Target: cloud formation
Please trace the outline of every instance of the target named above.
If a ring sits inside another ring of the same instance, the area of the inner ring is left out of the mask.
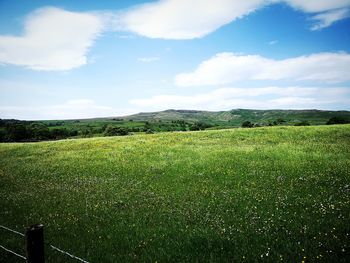
[[[52,105],[46,106],[30,107],[22,106],[0,106],[0,114],[2,118],[10,118],[25,119],[29,120],[38,119],[44,120],[53,119],[78,119],[100,117],[126,115],[126,114],[135,113],[135,112],[125,109],[118,109],[108,106],[99,105],[95,101],[88,99],[77,99],[73,100],[69,100],[61,104]]]
[[[324,28],[328,27],[331,25],[335,22],[346,18],[350,16],[350,14],[349,9],[336,9],[338,10],[334,10],[322,13],[316,15],[311,18],[312,20],[317,21],[310,29],[314,31],[315,30],[320,30]]]
[[[224,0],[194,0],[190,1],[186,0],[161,0],[147,4],[138,6],[122,14],[119,21],[122,28],[146,37],[152,38],[175,39],[190,39],[202,37],[233,21],[249,14],[267,5],[279,3],[285,3],[296,9],[306,13],[314,14],[313,18],[316,22],[311,29],[321,29],[328,26],[337,21],[346,17],[343,13],[346,13],[350,6],[350,0],[251,0],[240,1]]]
[[[220,27],[234,20],[255,10],[265,2],[261,0],[247,0],[243,1],[221,0],[212,1],[212,0],[163,0],[139,6],[123,14],[120,20],[125,29],[150,38],[181,39],[190,39],[202,37],[214,31]]]
[[[49,7],[39,9],[30,14],[25,21],[23,34],[20,36],[0,35],[0,63],[24,66],[30,69],[48,71],[52,70],[63,71],[79,67],[87,63],[87,53],[99,35],[104,31],[114,31],[135,33],[149,38],[172,39],[190,39],[203,37],[223,26],[247,15],[267,5],[278,3],[285,3],[300,11],[312,14],[310,19],[315,21],[310,30],[320,30],[331,25],[336,22],[349,16],[350,0],[247,0],[243,1],[223,0],[161,0],[137,6],[130,9],[116,12],[95,11],[91,12],[72,12],[57,8]],[[121,35],[122,38],[130,35]]]
[[[350,66],[350,54],[346,53],[320,53],[281,60],[276,60],[267,58],[257,55],[236,55],[232,53],[220,53],[201,63],[194,72],[178,74],[175,78],[176,85],[181,86],[221,85],[228,84],[243,80],[287,80],[298,81],[302,80],[319,81],[331,83],[338,83],[350,80],[349,70]]]
[[[350,1],[348,0],[296,0],[273,0],[269,2],[284,2],[288,4],[294,8],[299,9],[305,12],[311,13],[322,12],[343,8],[348,8],[350,5]]]
[[[161,58],[158,57],[140,57],[142,58],[138,58],[139,63],[140,62],[149,63],[157,61]]]
[[[37,10],[28,16],[25,23],[23,36],[0,36],[0,62],[6,64],[21,65],[36,70],[69,70],[78,67],[87,63],[87,52],[103,29],[103,24],[101,20],[98,16],[92,14],[72,12],[50,7]]]
[[[130,101],[130,104],[143,108],[155,110],[163,110],[172,108],[177,109],[217,110],[228,110],[236,108],[265,109],[302,109],[313,108],[326,109],[335,104],[342,105],[347,105],[350,101],[349,97],[350,91],[348,87],[328,88],[306,87],[267,87],[263,88],[225,88],[217,89],[211,92],[193,95],[184,96],[174,95],[162,95],[154,96],[148,99],[135,99]],[[270,99],[265,99],[267,95]]]

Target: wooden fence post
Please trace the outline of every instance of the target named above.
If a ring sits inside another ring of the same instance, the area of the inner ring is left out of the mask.
[[[26,237],[26,247],[27,259],[27,263],[43,263],[45,262],[44,251],[44,240],[43,225],[41,224],[37,224],[31,226],[27,229],[25,237]]]

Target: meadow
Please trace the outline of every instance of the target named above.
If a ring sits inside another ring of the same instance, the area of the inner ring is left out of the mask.
[[[0,143],[0,224],[22,232],[29,224],[40,223],[45,224],[45,238],[47,242],[92,262],[312,262],[350,262],[350,125],[301,127],[285,126],[193,132],[179,132],[113,137],[78,139],[31,143]],[[23,239],[0,229],[0,243],[24,255]],[[47,262],[75,262],[47,247],[46,252]],[[0,249],[0,262],[22,262],[20,260]]]

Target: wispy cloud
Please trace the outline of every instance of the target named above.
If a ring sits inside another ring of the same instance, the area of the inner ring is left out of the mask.
[[[289,5],[293,8],[311,14],[318,14],[312,17],[319,21],[312,28],[316,28],[320,29],[329,26],[334,22],[346,17],[343,13],[350,5],[350,0],[311,0],[307,1],[303,0],[247,0],[243,1],[221,0],[216,0],[214,5],[212,0],[162,0],[138,6],[121,14],[118,20],[118,27],[138,34],[150,38],[177,39],[187,39],[200,38],[235,20],[243,17],[267,5],[279,3],[285,3]]]
[[[267,43],[270,45],[274,45],[278,43],[280,41],[276,40],[273,40]]]
[[[157,61],[161,58],[158,57],[140,57],[142,58],[138,58],[138,61],[146,63],[149,63]]]
[[[334,23],[345,18],[349,17],[350,15],[349,9],[343,8],[345,9],[340,9],[334,10],[319,14],[316,15],[311,17],[312,20],[317,21],[310,29],[313,30],[320,30],[324,28],[328,27]]]
[[[128,34],[120,34],[122,35],[117,35],[117,38],[122,39],[133,39],[136,37],[134,35]]]
[[[328,109],[334,107],[334,105],[347,105],[350,101],[350,91],[348,87],[330,88],[304,87],[266,87],[264,88],[225,88],[217,89],[211,92],[192,95],[159,95],[146,99],[135,99],[130,101],[130,104],[134,105],[143,109],[154,110],[162,110],[172,108],[181,109],[216,110],[227,110],[235,108],[270,109],[302,109],[311,108]],[[265,99],[267,95],[269,98]]]
[[[285,80],[298,81],[302,80],[319,81],[334,83],[349,81],[350,79],[349,71],[350,65],[350,54],[346,53],[320,53],[281,60],[276,60],[267,58],[257,55],[238,55],[231,53],[220,53],[201,63],[193,72],[178,74],[175,78],[176,85],[181,86],[219,85],[228,84],[243,80]]]
[[[128,114],[135,113],[134,111],[126,109],[119,109],[108,106],[99,105],[95,101],[88,99],[77,99],[73,100],[70,100],[63,103],[54,105],[33,107],[23,106],[0,106],[0,114],[1,118],[5,118],[30,119],[67,119],[90,118],[96,117],[119,116]]]
[[[350,5],[350,1],[348,0],[307,0],[309,1],[301,0],[272,0],[272,2],[284,2],[295,8],[303,11],[308,13],[312,13],[323,12],[337,9],[349,7]]]

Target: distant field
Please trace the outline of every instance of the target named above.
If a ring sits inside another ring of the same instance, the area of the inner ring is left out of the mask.
[[[32,142],[54,140],[73,138],[89,138],[94,137],[138,134],[143,133],[150,134],[162,132],[230,129],[240,127],[290,126],[298,126],[346,124],[350,124],[350,111],[332,111],[310,110],[262,110],[237,109],[228,111],[207,111],[185,110],[168,110],[156,112],[147,112],[121,117],[98,118],[88,119],[27,121],[8,119],[0,120],[0,142]]]
[[[0,223],[23,233],[25,226],[39,222],[45,225],[46,241],[91,262],[187,262],[350,262],[350,125],[295,127],[273,127],[194,132],[161,133],[157,134],[69,140],[33,143],[0,143]],[[0,229],[0,244],[24,254],[21,239]],[[75,262],[47,247],[47,262]],[[16,258],[0,249],[0,262],[21,262]]]

